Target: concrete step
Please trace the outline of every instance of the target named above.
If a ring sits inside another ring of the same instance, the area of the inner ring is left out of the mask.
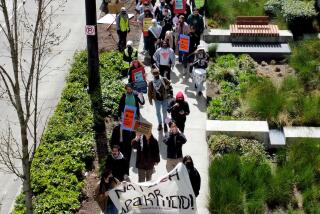
[[[270,145],[271,148],[275,148],[285,146],[286,144],[285,137],[283,131],[282,131],[275,129],[271,129],[269,133]]]

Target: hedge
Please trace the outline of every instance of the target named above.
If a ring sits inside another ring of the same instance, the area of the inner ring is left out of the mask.
[[[90,99],[87,92],[87,55],[84,51],[75,54],[74,60],[59,102],[53,115],[50,119],[35,156],[33,160],[31,170],[32,186],[34,197],[34,213],[44,213],[48,214],[65,213],[74,213],[81,207],[82,194],[82,190],[84,186],[84,171],[89,170],[94,158],[94,143],[93,132],[91,128],[93,122]],[[120,80],[120,72],[125,66],[119,53],[115,52],[105,53],[100,55],[100,66],[102,89],[104,102],[104,106],[111,117],[115,115],[117,104],[124,87]],[[17,198],[15,208],[13,212],[15,214],[25,213],[22,194]]]

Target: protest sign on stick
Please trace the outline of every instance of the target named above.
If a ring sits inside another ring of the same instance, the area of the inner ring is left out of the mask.
[[[193,191],[187,170],[184,164],[179,163],[174,169],[153,183],[145,182],[147,183],[139,183],[123,182],[115,188],[109,191],[109,196],[121,214],[131,213],[156,214],[168,214],[172,213],[189,214],[196,214],[197,212],[196,198]]]
[[[124,111],[122,117],[122,121],[121,128],[124,130],[132,131],[134,129],[135,121],[136,112],[137,108],[133,106],[130,106],[126,105],[124,109]]]

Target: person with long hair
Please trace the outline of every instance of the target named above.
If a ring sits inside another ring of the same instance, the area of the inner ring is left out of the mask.
[[[191,157],[192,156],[186,155],[183,159],[183,163],[186,167],[187,168],[190,180],[194,193],[196,197],[199,195],[199,192],[201,184],[201,179],[200,175],[198,171],[194,166],[193,161]]]
[[[114,176],[113,178],[112,172],[110,169],[106,169],[103,173],[100,180],[95,189],[94,198],[94,199],[98,204],[100,208],[103,212],[105,214],[116,214],[119,212],[118,211],[111,199],[109,197],[108,192],[115,187],[120,184],[119,180],[117,180]]]

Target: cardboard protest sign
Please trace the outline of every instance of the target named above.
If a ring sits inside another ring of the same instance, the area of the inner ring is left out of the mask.
[[[174,7],[174,13],[176,14],[185,13],[186,11],[186,0],[175,0]]]
[[[180,52],[189,53],[190,39],[191,38],[187,35],[181,34],[179,36],[179,50]]]
[[[122,117],[122,121],[121,128],[124,130],[132,131],[134,128],[136,112],[137,108],[134,106],[130,106],[126,105],[124,109],[124,111]]]
[[[196,214],[197,212],[196,198],[193,191],[187,170],[183,163],[179,163],[173,170],[153,183],[139,183],[123,182],[118,186],[109,192],[109,196],[121,214],[133,213],[154,214],[168,214],[172,213],[189,214]]]
[[[136,121],[134,129],[137,132],[139,132],[143,134],[147,134],[151,133],[152,128],[152,124],[147,122]]]
[[[148,32],[149,27],[152,26],[152,18],[144,18],[143,21],[143,32]]]

